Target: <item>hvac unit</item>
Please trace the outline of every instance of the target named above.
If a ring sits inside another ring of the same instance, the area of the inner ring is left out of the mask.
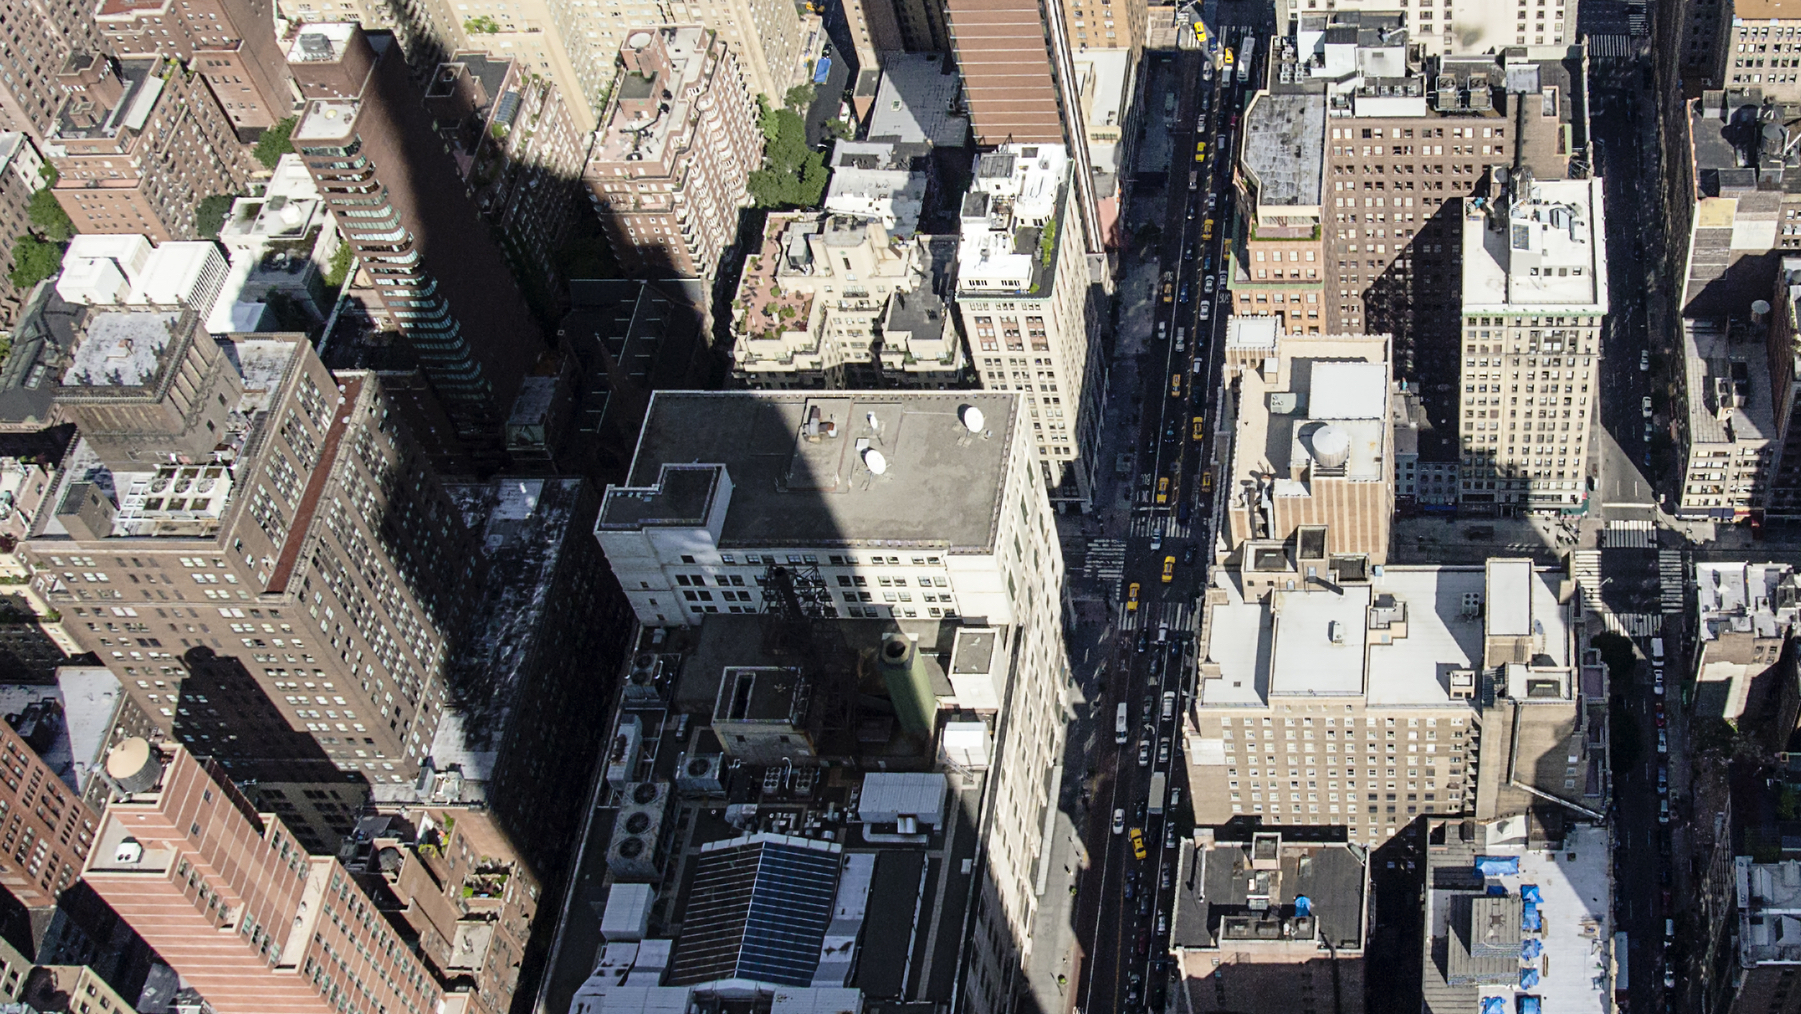
[[[656,881],[659,877],[659,845],[671,795],[669,782],[640,782],[628,784],[625,788],[607,854],[609,868],[616,878],[626,881]]]
[[[724,793],[723,776],[724,758],[722,754],[705,754],[687,753],[678,762],[677,788],[684,794],[699,795],[720,795]]]
[[[640,652],[633,655],[626,679],[624,695],[626,701],[637,703],[654,702],[659,699],[657,683],[662,670],[662,656],[652,652]]]

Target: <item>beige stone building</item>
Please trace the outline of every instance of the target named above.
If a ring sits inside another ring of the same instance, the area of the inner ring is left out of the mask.
[[[1462,509],[1506,514],[1554,511],[1581,512],[1586,506],[1590,427],[1596,416],[1600,332],[1609,307],[1602,180],[1533,180],[1529,175],[1513,178],[1506,193],[1481,206],[1467,202],[1462,221],[1463,328],[1462,395],[1460,426]]]
[[[1303,15],[1336,12],[1362,12],[1400,15],[1413,39],[1427,55],[1494,53],[1510,47],[1560,47],[1576,43],[1577,0],[1548,0],[1542,5],[1535,0],[1357,0],[1276,0],[1277,25],[1284,29]]]
[[[1719,87],[1734,89],[1760,88],[1765,96],[1788,102],[1801,101],[1801,7],[1788,0],[1719,0],[1717,6],[1696,4],[1699,9],[1714,8],[1727,16],[1720,19],[1706,19],[1725,31],[1717,47]]]
[[[1229,409],[1221,416],[1221,429],[1230,431],[1232,471],[1228,488],[1228,525],[1222,529],[1219,551],[1222,560],[1234,558],[1252,544],[1310,542],[1328,557],[1356,556],[1376,565],[1386,563],[1394,504],[1394,453],[1389,401],[1392,388],[1388,335],[1276,336],[1273,351],[1239,372],[1235,412]],[[1228,348],[1234,347],[1234,335],[1228,330]]]
[[[1220,568],[1203,604],[1199,692],[1184,722],[1196,825],[1220,824],[1247,814],[1273,824],[1345,826],[1353,841],[1376,845],[1421,814],[1468,814],[1487,822],[1560,808],[1587,815],[1604,809],[1604,747],[1590,747],[1591,732],[1607,708],[1600,674],[1578,673],[1579,605],[1559,573],[1537,570],[1525,559],[1490,559],[1485,567],[1371,567],[1358,558],[1328,555],[1305,536],[1293,542],[1250,544],[1235,568]]]
[[[1090,281],[1070,179],[1071,163],[1061,144],[1010,144],[976,158],[975,180],[962,208],[956,302],[978,378],[984,388],[1033,392],[1028,406],[1043,475],[1059,508],[1087,510],[1092,504],[1100,423],[1106,396],[1106,381],[1099,340],[1100,313]]]
[[[968,364],[960,338],[948,319],[943,293],[934,290],[954,260],[955,241],[948,237],[891,238],[878,220],[842,215],[798,213],[769,215],[760,252],[747,258],[734,304],[734,376],[749,386],[759,388],[805,388],[956,387],[965,379]]]
[[[732,48],[712,29],[690,27],[637,30],[619,50],[621,68],[582,174],[616,257],[629,274],[651,277],[714,277],[724,250],[736,241],[739,208],[748,203],[747,177],[761,165],[763,137],[756,123],[755,108]]]

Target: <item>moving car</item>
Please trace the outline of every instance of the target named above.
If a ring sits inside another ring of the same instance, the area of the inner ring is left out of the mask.
[[[1638,369],[1642,371],[1648,371],[1649,367],[1649,355],[1648,350],[1642,350]]]
[[[1168,501],[1168,495],[1170,482],[1168,476],[1159,477],[1156,499],[1157,504],[1166,504]]]
[[[1169,762],[1170,754],[1170,741],[1166,738],[1160,741],[1157,756],[1159,765],[1165,765]],[[1169,829],[1173,832],[1173,826]]]
[[[1125,812],[1123,808],[1116,808],[1113,813],[1113,822],[1112,829],[1114,834],[1120,834],[1124,832],[1125,828]]]
[[[1209,241],[1213,238],[1214,222],[1213,218],[1209,218],[1204,221],[1202,236],[1203,241]]]
[[[1202,472],[1201,483],[1201,488],[1203,492],[1207,492],[1211,490],[1212,484],[1212,472],[1210,470]]]
[[[1140,767],[1148,767],[1150,763],[1151,753],[1150,745],[1148,741],[1141,740],[1139,744],[1138,755],[1138,763]]]
[[[1128,612],[1135,612],[1138,608],[1141,587],[1139,583],[1134,582],[1129,585],[1126,603],[1126,608]]]
[[[1184,282],[1181,287],[1178,298],[1178,302],[1183,303],[1189,302],[1190,290],[1188,283]]]
[[[1200,320],[1206,320],[1210,319],[1211,301],[1203,300],[1200,305],[1199,316]]]
[[[1176,561],[1175,556],[1170,555],[1165,557],[1162,573],[1162,583],[1168,584],[1172,582],[1173,578],[1173,573]]]
[[[1212,275],[1208,275],[1203,282],[1203,293],[1210,294],[1214,291],[1215,285],[1215,280]]]
[[[1174,691],[1166,691],[1162,694],[1161,703],[1161,713],[1162,719],[1166,721],[1172,718],[1174,714],[1175,702],[1175,695]]]
[[[1129,834],[1135,858],[1142,860],[1146,857],[1147,853],[1144,842],[1142,831],[1137,828],[1132,828]]]
[[[1197,553],[1196,547],[1191,543],[1184,549],[1183,558],[1184,565],[1192,565],[1195,561]]]
[[[1158,321],[1156,329],[1156,337],[1158,341],[1166,340],[1168,336],[1168,324],[1164,321]]]
[[[1171,397],[1180,397],[1183,373],[1180,371],[1172,373],[1171,386]]]
[[[1641,400],[1642,413],[1644,418],[1648,420],[1652,418],[1653,413],[1652,404],[1652,399],[1648,396],[1644,396]]]
[[[1192,420],[1192,439],[1197,442],[1205,440],[1205,422],[1204,417],[1200,415],[1195,415]]]

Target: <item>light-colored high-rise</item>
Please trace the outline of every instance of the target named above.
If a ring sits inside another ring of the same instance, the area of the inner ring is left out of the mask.
[[[1490,53],[1517,46],[1565,46],[1576,42],[1577,0],[1547,0],[1543,5],[1534,0],[1326,0],[1276,0],[1277,26],[1285,31],[1292,21],[1304,15],[1345,11],[1402,15],[1412,38],[1426,55]]]
[[[985,388],[1031,392],[1029,411],[1043,476],[1056,505],[1086,510],[1092,505],[1100,422],[1107,386],[1099,339],[1100,311],[1093,296],[1070,177],[1071,163],[1063,146],[1055,144],[1010,144],[977,158],[974,181],[962,207],[956,302],[979,380]]]
[[[1276,336],[1272,353],[1239,374],[1236,409],[1221,417],[1221,430],[1229,428],[1234,442],[1228,504],[1229,524],[1222,529],[1220,553],[1228,558],[1256,542],[1288,543],[1300,533],[1302,545],[1313,543],[1329,557],[1358,556],[1373,564],[1386,563],[1394,504],[1394,454],[1389,401],[1391,393],[1390,344],[1387,335],[1303,336]],[[1236,336],[1229,330],[1228,349]]]
[[[971,1011],[1009,1010],[1039,901],[1036,882],[1049,848],[1042,838],[1053,773],[1062,760],[1070,674],[1061,626],[1063,567],[1056,526],[1037,466],[1027,398],[1017,393],[969,392],[655,393],[626,484],[608,488],[596,535],[640,622],[648,626],[699,626],[718,613],[771,613],[770,619],[818,624],[836,619],[881,619],[908,629],[938,625],[921,643],[954,643],[944,689],[926,690],[920,703],[928,723],[948,709],[972,716],[996,735],[966,766],[980,769],[982,858],[963,988]]]
[[[1507,515],[1530,512],[1578,513],[1586,509],[1590,428],[1596,416],[1600,331],[1609,308],[1605,219],[1601,179],[1539,181],[1526,174],[1513,176],[1506,191],[1483,204],[1464,201],[1462,228],[1462,302],[1463,346],[1459,424],[1463,510]]]
[[[1345,825],[1353,840],[1376,845],[1421,814],[1465,813],[1484,821],[1563,807],[1590,816],[1605,808],[1604,751],[1590,752],[1584,727],[1606,708],[1600,675],[1578,678],[1578,601],[1560,597],[1561,577],[1521,559],[1490,559],[1485,566],[1369,568],[1356,559],[1330,556],[1304,538],[1287,544],[1271,541],[1250,546],[1236,569],[1220,568],[1203,604],[1199,690],[1184,727],[1196,825],[1215,825],[1246,816],[1284,825]]]

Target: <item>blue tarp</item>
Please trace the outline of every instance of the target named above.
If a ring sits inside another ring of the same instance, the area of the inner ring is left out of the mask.
[[[1534,987],[1538,984],[1540,976],[1538,972],[1534,969],[1523,969],[1520,975],[1520,988],[1525,989],[1529,989]]]
[[[1543,949],[1541,941],[1537,939],[1530,939],[1523,942],[1520,955],[1523,960],[1531,960],[1539,957]]]
[[[1506,1014],[1506,1004],[1504,999],[1500,997],[1487,997],[1482,1000],[1480,1014]]]
[[[1294,900],[1295,914],[1302,917],[1308,916],[1311,911],[1311,899],[1304,895],[1297,895]]]
[[[1478,873],[1484,877],[1495,876],[1513,875],[1519,873],[1519,863],[1517,857],[1477,856],[1475,863],[1475,867]]]
[[[1491,885],[1487,888],[1486,895],[1499,897],[1508,895],[1506,885]]]
[[[1541,903],[1542,899],[1539,889],[1536,885],[1521,885],[1520,892],[1522,899],[1528,902]]]
[[[1541,1004],[1539,997],[1528,995],[1519,998],[1518,1007],[1519,1014],[1540,1014]]]
[[[1537,904],[1529,901],[1524,904],[1522,912],[1521,927],[1522,931],[1535,932],[1541,930],[1541,920]]]
[[[813,80],[815,84],[821,84],[825,83],[829,75],[831,64],[830,58],[822,56],[818,62],[815,72]]]

